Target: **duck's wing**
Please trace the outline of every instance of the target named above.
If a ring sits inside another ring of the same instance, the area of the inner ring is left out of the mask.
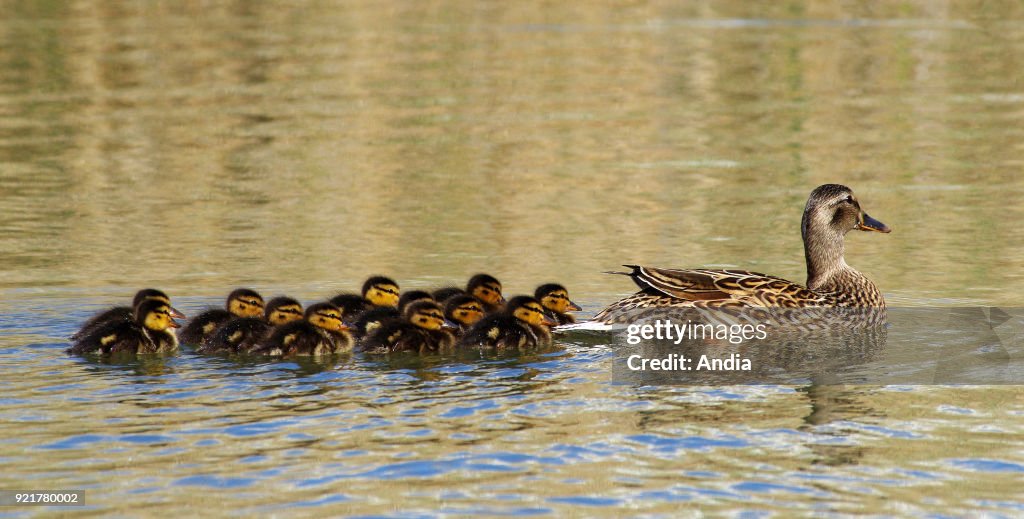
[[[777,277],[749,271],[702,269],[672,269],[627,265],[633,270],[629,274],[635,283],[648,294],[667,297],[700,306],[728,305],[737,303],[744,306],[802,306],[821,297],[800,284]]]

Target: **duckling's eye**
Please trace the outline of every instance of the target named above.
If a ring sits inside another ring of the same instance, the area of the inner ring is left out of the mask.
[[[852,195],[848,195],[845,200],[848,203],[853,204],[854,202]]]

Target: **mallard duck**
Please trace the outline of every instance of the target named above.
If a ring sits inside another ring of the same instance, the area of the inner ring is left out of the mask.
[[[398,307],[400,289],[398,284],[390,278],[383,276],[372,276],[365,281],[361,292],[364,298],[374,306],[393,307]]]
[[[270,333],[274,327],[283,325],[303,318],[303,311],[301,303],[290,297],[279,296],[271,299],[267,304],[262,317],[237,317],[229,320],[218,327],[213,333],[206,337],[198,351],[202,353],[229,352],[234,353],[247,352]]]
[[[204,339],[211,334],[222,324],[235,317],[258,317],[263,314],[265,305],[262,296],[253,290],[242,287],[231,292],[226,300],[225,309],[210,309],[193,317],[179,333],[178,338],[182,343],[188,344],[201,345]]]
[[[445,318],[457,327],[452,331],[460,336],[473,325],[485,316],[482,303],[474,297],[464,293],[450,297],[445,303]]]
[[[342,293],[330,298],[329,302],[337,306],[342,312],[344,322],[348,325],[352,325],[359,316],[367,310],[374,306],[360,294],[348,293]]]
[[[343,323],[341,309],[330,303],[324,302],[308,306],[303,320],[288,323],[278,327],[263,341],[252,350],[253,354],[276,356],[315,356],[335,354],[351,351],[353,346],[353,338],[348,332],[348,327]]]
[[[444,313],[440,305],[432,300],[422,300],[409,304],[405,317],[398,319],[391,319],[382,323],[366,336],[361,343],[361,350],[373,353],[384,353],[404,351],[424,352],[435,352],[447,349],[454,345],[455,338],[445,327]]]
[[[75,354],[81,354],[97,352],[104,354],[128,353],[137,354],[168,352],[177,349],[177,338],[167,329],[179,326],[173,319],[170,305],[160,300],[152,299],[141,302],[136,309],[134,320],[127,322],[111,321],[96,329],[76,342],[68,351]]]
[[[122,306],[110,308],[93,316],[84,323],[80,330],[69,338],[73,341],[78,341],[98,329],[112,322],[129,323],[134,321],[137,308],[143,301],[150,300],[162,301],[168,305],[170,314],[173,318],[182,319],[186,317],[181,312],[170,306],[170,298],[162,290],[147,288],[138,291],[135,295],[131,306]]]
[[[575,323],[576,318],[567,312],[580,311],[580,307],[569,299],[568,291],[564,286],[554,283],[548,283],[540,286],[535,290],[534,296],[541,304],[545,308],[546,314],[560,325]]]
[[[545,315],[544,309],[535,298],[528,296],[517,296],[508,301],[502,312],[486,316],[470,328],[459,343],[464,346],[484,346],[500,348],[524,348],[547,344],[551,341],[550,327],[556,323]]]
[[[398,306],[399,312],[404,315],[409,305],[415,302],[422,301],[434,301],[432,294],[426,291],[420,290],[411,290],[402,293],[399,299]]]
[[[475,297],[483,303],[485,309],[489,314],[501,310],[502,306],[505,302],[502,292],[502,285],[496,278],[487,274],[481,273],[473,276],[467,283],[466,293]]]
[[[628,265],[632,272],[618,273],[630,276],[641,289],[635,294],[612,304],[595,316],[594,320],[606,324],[627,323],[635,320],[637,312],[653,308],[713,308],[768,307],[800,308],[813,307],[865,307],[884,308],[886,302],[877,287],[865,276],[844,261],[844,236],[851,230],[857,230],[890,233],[889,227],[865,213],[851,190],[844,185],[826,184],[812,190],[804,210],[801,225],[808,277],[806,286],[777,277],[742,270],[667,269]]]

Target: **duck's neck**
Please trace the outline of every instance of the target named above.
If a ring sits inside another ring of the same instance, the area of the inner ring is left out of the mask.
[[[842,273],[848,271],[857,272],[847,265],[844,258],[845,249],[843,236],[828,229],[814,229],[811,223],[805,220],[802,227],[807,273],[807,287],[813,290],[821,290],[832,285],[832,281]]]

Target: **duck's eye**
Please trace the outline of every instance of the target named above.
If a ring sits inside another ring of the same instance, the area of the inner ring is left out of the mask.
[[[845,200],[848,203],[853,204],[854,202],[852,195],[848,195]]]

